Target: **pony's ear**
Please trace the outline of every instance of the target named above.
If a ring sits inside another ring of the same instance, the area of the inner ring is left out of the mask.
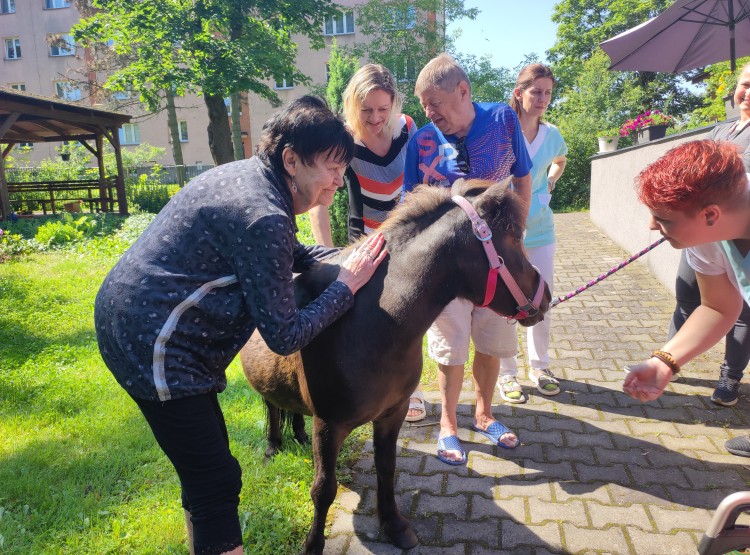
[[[495,183],[490,181],[478,179],[470,179],[468,180],[460,179],[455,182],[451,192],[452,195],[460,195],[469,198],[477,197],[484,193],[485,191]]]

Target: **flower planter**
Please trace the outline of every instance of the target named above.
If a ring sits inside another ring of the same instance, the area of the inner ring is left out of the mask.
[[[81,211],[81,203],[76,201],[72,201],[74,202],[67,202],[63,204],[64,210],[69,213],[80,213]]]
[[[644,144],[654,140],[660,139],[665,137],[668,126],[666,125],[654,125],[643,127],[637,130],[634,137],[634,144]]]
[[[619,138],[618,136],[604,136],[602,137],[598,137],[599,152],[612,152],[617,150]]]

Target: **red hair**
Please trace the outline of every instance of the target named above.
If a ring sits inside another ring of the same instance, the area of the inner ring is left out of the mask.
[[[659,159],[645,168],[636,179],[636,190],[639,200],[651,209],[665,209],[682,212],[693,213],[711,204],[727,205],[746,192],[748,185],[744,166],[736,145],[725,141],[699,140],[685,143],[672,149]]]

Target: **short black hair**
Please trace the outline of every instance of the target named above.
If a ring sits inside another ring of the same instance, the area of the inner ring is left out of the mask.
[[[330,152],[329,158],[339,163],[349,164],[354,154],[354,141],[341,119],[332,112],[324,100],[312,95],[306,95],[293,101],[264,124],[255,154],[271,161],[278,169],[285,173],[282,155],[285,148],[289,148],[299,156],[303,164],[310,166],[321,153]]]

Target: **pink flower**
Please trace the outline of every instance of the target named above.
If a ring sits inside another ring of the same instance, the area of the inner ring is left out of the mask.
[[[649,110],[638,115],[636,118],[628,120],[624,123],[620,130],[620,135],[624,137],[633,132],[645,127],[653,125],[666,125],[670,127],[674,126],[674,120],[673,116],[663,113],[658,110]]]

